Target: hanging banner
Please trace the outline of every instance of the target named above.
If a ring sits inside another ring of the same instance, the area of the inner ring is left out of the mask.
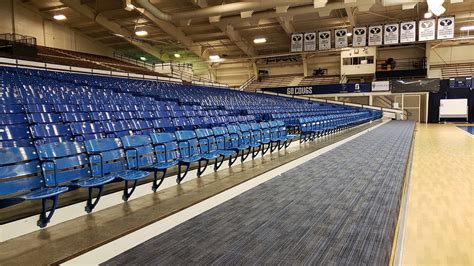
[[[347,33],[347,29],[336,29],[335,32],[335,48],[343,48],[348,46],[348,40]]]
[[[435,38],[435,19],[426,19],[428,20],[423,20],[419,21],[418,32],[418,40],[421,41],[425,41],[434,40]]]
[[[355,47],[366,46],[367,42],[366,43],[367,36],[367,32],[366,27],[357,27],[353,28],[353,47]]]
[[[292,34],[291,39],[291,52],[302,52],[303,50],[303,34],[301,33],[294,33],[296,34]]]
[[[399,25],[397,24],[386,24],[384,27],[384,43],[385,45],[389,44],[398,44],[399,42]]]
[[[319,50],[326,50],[331,49],[331,31],[320,31],[318,35],[319,37]]]
[[[400,23],[400,43],[406,43],[415,42],[416,40],[416,22],[414,21],[410,21],[408,22],[404,22]]]
[[[380,25],[376,25],[378,26],[370,26],[369,29],[369,46],[382,45],[383,35],[382,26]]]
[[[316,33],[312,32],[310,32],[304,34],[304,51],[316,51]]]
[[[437,32],[437,39],[450,39],[454,37],[454,17],[444,17],[438,19]]]

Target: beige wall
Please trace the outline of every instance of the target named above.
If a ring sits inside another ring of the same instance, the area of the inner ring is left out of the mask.
[[[427,54],[429,65],[447,64],[460,63],[467,63],[474,62],[474,44],[460,44],[447,47],[443,47],[439,46],[433,48],[431,44],[428,49],[427,46]]]
[[[113,49],[92,40],[85,35],[74,30],[65,25],[45,19],[38,13],[24,6],[18,1],[14,1],[14,11],[12,20],[12,0],[0,0],[0,33],[11,33],[14,31],[18,34],[22,34],[35,37],[38,45],[42,45],[57,48],[96,54],[109,55],[113,55]]]

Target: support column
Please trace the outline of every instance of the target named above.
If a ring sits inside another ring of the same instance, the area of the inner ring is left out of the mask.
[[[256,64],[256,60],[252,60],[253,73],[256,78],[258,78],[258,68]]]
[[[308,71],[307,59],[307,55],[303,54],[302,56],[303,66],[303,71],[304,77],[305,77],[309,76]]]
[[[373,105],[373,95],[369,95],[369,105]]]

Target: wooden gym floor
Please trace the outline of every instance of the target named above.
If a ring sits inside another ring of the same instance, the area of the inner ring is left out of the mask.
[[[454,125],[418,124],[415,141],[407,202],[407,209],[404,232],[401,260],[401,265],[474,265],[474,137]]]

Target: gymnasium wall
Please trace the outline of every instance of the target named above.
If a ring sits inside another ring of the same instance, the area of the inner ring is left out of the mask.
[[[0,33],[16,33],[36,37],[38,45],[89,53],[105,55],[113,55],[113,49],[105,46],[89,38],[85,35],[74,30],[67,26],[42,17],[40,14],[21,4],[17,1],[7,0],[0,0]]]
[[[448,64],[463,63],[469,63],[474,62],[474,44],[454,44],[451,46],[441,46],[427,45],[427,53],[428,61],[430,65]]]

